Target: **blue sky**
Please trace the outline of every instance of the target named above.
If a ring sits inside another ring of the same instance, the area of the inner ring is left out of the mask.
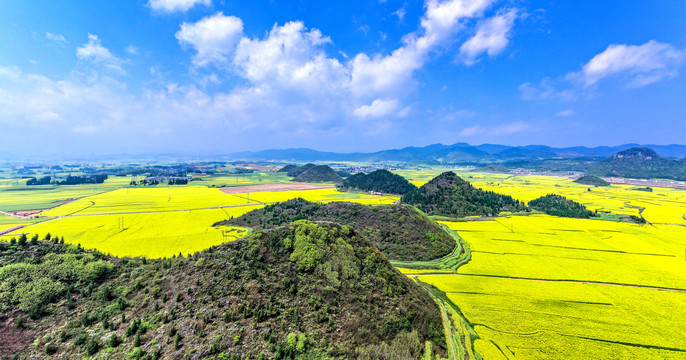
[[[215,154],[270,148],[305,147],[333,151],[367,151],[438,143],[497,143],[511,145],[542,144],[553,146],[686,143],[686,1],[564,1],[490,0],[280,1],[161,0],[56,2],[35,0],[0,2],[0,153],[25,155],[56,154],[168,153]]]

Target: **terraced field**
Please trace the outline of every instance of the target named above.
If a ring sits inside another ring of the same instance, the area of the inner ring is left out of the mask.
[[[443,222],[459,234],[471,247],[471,262],[458,269],[457,274],[413,275],[420,280],[439,288],[467,319],[478,337],[474,342],[474,349],[486,359],[605,359],[686,358],[686,271],[686,227],[637,225],[597,220],[565,219],[541,215],[511,217],[485,221]]]

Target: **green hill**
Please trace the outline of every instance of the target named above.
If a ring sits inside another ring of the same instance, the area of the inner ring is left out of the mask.
[[[679,180],[686,180],[686,161],[680,160],[672,160],[661,156],[651,149],[644,147],[635,147],[617,153],[607,159],[593,165],[589,169],[588,173],[593,175],[645,179],[657,178]]]
[[[315,164],[309,163],[301,166],[299,166],[291,164],[285,166],[278,170],[277,172],[286,172],[288,176],[292,177],[296,177],[308,170],[316,166]]]
[[[403,195],[402,202],[413,205],[430,215],[439,215],[453,217],[484,215],[490,216],[505,211],[518,211],[527,210],[527,206],[509,196],[499,194],[489,191],[484,191],[473,186],[459,177],[453,172],[449,171],[441,174],[422,186],[416,191]]]
[[[326,165],[319,165],[317,166],[313,166],[311,167],[294,178],[292,181],[301,182],[311,182],[309,183],[326,182],[341,183],[343,180],[341,176],[336,173],[333,169]]]
[[[546,214],[560,217],[581,218],[587,219],[596,216],[595,213],[587,209],[584,205],[556,194],[549,194],[530,201],[528,205],[533,209],[540,211]]]
[[[375,354],[384,354],[384,358],[419,358],[424,350],[424,341],[432,341],[434,350],[445,356],[445,341],[440,311],[430,296],[391,266],[382,254],[372,246],[364,235],[347,226],[301,221],[275,229],[256,233],[243,240],[217,246],[191,256],[156,260],[116,258],[66,245],[43,242],[21,245],[0,243],[0,334],[0,358],[56,358],[171,359],[176,358],[249,359],[288,359],[373,358]]]
[[[381,169],[367,174],[362,174],[362,173],[353,175],[343,181],[341,189],[346,190],[355,190],[372,191],[384,193],[397,194],[401,195],[416,190],[417,188],[400,175],[393,174],[389,171]]]
[[[276,171],[278,172],[282,172],[289,173],[293,171],[297,171],[298,168],[300,168],[296,165],[292,164],[288,164]]]
[[[230,225],[250,227],[258,229],[264,229],[278,226],[302,219],[307,219],[313,221],[329,221],[350,225],[357,231],[366,235],[372,243],[391,260],[408,261],[426,261],[442,257],[450,253],[455,248],[455,240],[434,221],[424,214],[407,205],[395,205],[373,206],[343,202],[334,202],[326,204],[313,203],[302,199],[293,199],[285,202],[273,204],[260,209],[255,210],[237,218],[220,222],[215,225]]]
[[[595,186],[610,186],[610,183],[597,176],[589,175],[584,175],[573,181],[580,184]]]

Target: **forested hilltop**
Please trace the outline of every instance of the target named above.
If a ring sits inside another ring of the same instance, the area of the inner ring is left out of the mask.
[[[292,181],[301,182],[326,182],[341,183],[343,179],[333,169],[326,165],[316,165],[309,168],[292,179]]]
[[[686,180],[686,158],[679,160],[671,160],[660,155],[652,149],[645,147],[635,147],[617,153],[609,158],[591,166],[588,173],[593,175],[645,179],[657,178],[679,180]]]
[[[450,253],[456,245],[454,239],[434,221],[424,214],[405,204],[372,206],[345,202],[334,202],[326,204],[315,203],[300,199],[293,199],[285,202],[269,205],[263,208],[255,210],[237,218],[221,222],[214,225],[233,225],[264,229],[284,225],[296,220],[305,219],[313,221],[328,221],[351,225],[355,230],[367,236],[372,243],[391,260],[408,261],[437,259]]]
[[[372,191],[376,192],[402,195],[416,190],[417,188],[401,176],[392,173],[386,170],[380,169],[367,174],[359,173],[360,174],[355,174],[344,180],[340,188],[342,191],[355,190]]]
[[[586,218],[586,219],[597,216],[594,212],[587,209],[584,205],[556,194],[550,194],[530,201],[528,205],[533,209],[537,210],[549,215],[574,218]]]
[[[416,191],[403,195],[402,202],[413,205],[430,215],[437,215],[453,217],[474,216],[483,215],[492,216],[505,211],[513,212],[528,210],[527,206],[507,195],[502,195],[489,191],[484,191],[474,187],[468,182],[462,179],[450,170],[441,174],[422,186]]]
[[[4,319],[0,326],[0,353],[4,358],[16,354],[21,358],[70,358],[95,357],[164,359],[171,358],[273,358],[282,359],[305,358],[419,358],[425,350],[425,341],[433,342],[432,350],[443,354],[445,346],[441,316],[433,300],[391,266],[382,254],[370,244],[364,235],[347,226],[301,221],[272,230],[259,232],[244,240],[217,246],[191,256],[156,260],[115,258],[69,245],[42,241],[0,245],[0,316]]]

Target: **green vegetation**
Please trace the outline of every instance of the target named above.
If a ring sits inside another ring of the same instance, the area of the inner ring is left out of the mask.
[[[530,201],[529,205],[532,209],[537,210],[549,215],[573,218],[583,218],[587,219],[596,216],[594,212],[587,209],[584,205],[556,194],[550,194]]]
[[[589,169],[590,174],[601,176],[610,176],[645,179],[656,178],[679,180],[686,180],[686,161],[671,160],[661,156],[650,148],[641,147],[639,148],[631,148],[617,153],[607,159],[593,165]]]
[[[262,358],[286,359],[301,358],[367,358],[381,349],[388,355],[377,358],[396,358],[402,353],[416,359],[426,351],[425,341],[430,341],[431,357],[445,354],[445,341],[440,314],[431,297],[394,269],[380,252],[373,247],[361,232],[345,226],[299,221],[276,229],[255,233],[247,239],[214,247],[191,256],[167,259],[115,258],[71,245],[40,241],[33,245],[0,243],[1,284],[0,316],[19,329],[3,333],[0,357],[17,355],[21,358],[42,358],[47,354],[55,358],[82,358],[88,356],[118,358]]]
[[[422,186],[416,191],[403,195],[402,202],[417,206],[420,209],[430,215],[440,215],[452,217],[474,216],[479,215],[493,216],[505,211],[515,212],[527,210],[527,206],[507,195],[501,195],[494,192],[481,190],[474,187],[468,182],[463,180],[450,170],[441,174]]]
[[[628,190],[642,191],[647,192],[653,192],[653,189],[650,187],[633,187]]]
[[[587,185],[598,186],[610,186],[610,183],[597,176],[589,175],[585,175],[580,177],[573,181],[576,183]]]
[[[406,179],[399,175],[394,174],[386,170],[381,169],[367,174],[355,174],[344,180],[341,186],[341,190],[356,190],[371,191],[383,193],[398,194],[405,194],[417,190],[417,187],[408,182]]]
[[[293,165],[287,165],[277,171],[278,172],[286,172],[288,176],[292,177],[296,177],[310,169],[316,166],[315,164],[309,163],[301,166]]]
[[[408,205],[385,205],[373,206],[344,202],[336,202],[325,204],[311,202],[298,198],[256,209],[237,218],[220,222],[214,225],[230,226],[235,225],[260,229],[266,229],[287,224],[293,221],[304,219],[315,221],[329,221],[351,226],[357,231],[366,235],[373,244],[390,259],[402,261],[426,261],[447,256],[455,247],[455,241],[441,226],[424,214]]]
[[[301,182],[326,182],[341,183],[343,178],[327,165],[318,165],[310,168],[296,176],[292,181]]]

